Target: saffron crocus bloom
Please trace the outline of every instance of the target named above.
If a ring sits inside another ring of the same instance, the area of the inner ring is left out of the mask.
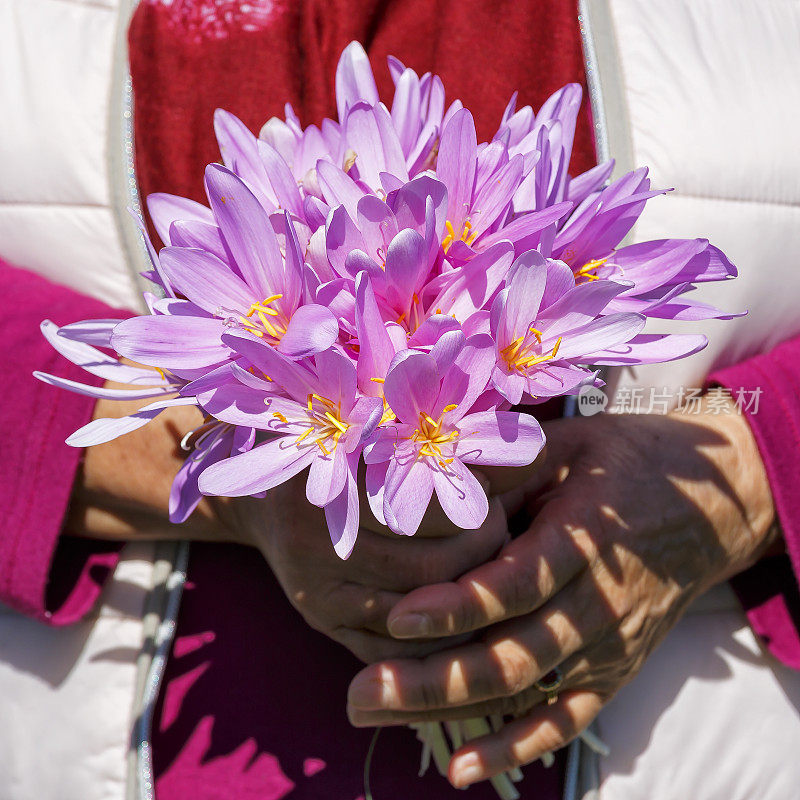
[[[170,406],[197,405],[196,398],[178,395],[188,381],[157,369],[123,364],[119,360],[100,351],[94,345],[109,347],[112,331],[119,324],[119,320],[89,320],[60,328],[47,319],[41,325],[42,332],[50,344],[62,355],[91,374],[109,381],[127,384],[129,388],[111,388],[94,386],[37,371],[32,374],[40,380],[54,386],[99,399],[126,400],[152,400],[133,414],[117,418],[100,418],[93,420],[68,437],[67,444],[76,447],[85,447],[110,441],[145,425]]]
[[[446,233],[441,244],[449,260],[456,262],[467,260],[477,252],[503,240],[512,241],[518,253],[537,246],[541,233],[563,217],[572,207],[570,201],[512,218],[512,199],[538,159],[538,152],[526,157],[521,154],[510,156],[503,143],[497,141],[479,149],[473,117],[467,109],[461,109],[452,115],[443,130],[437,158],[436,175],[446,186],[448,194]]]
[[[395,92],[391,110],[391,118],[404,154],[409,174],[413,175],[428,167],[435,151],[435,145],[444,122],[462,105],[457,101],[445,112],[445,91],[440,77],[426,72],[421,78],[411,69],[406,67],[397,59],[391,56],[388,60],[390,73],[395,85]],[[349,109],[359,102],[377,105],[379,101],[377,89],[367,55],[358,42],[351,42],[344,50],[337,66],[336,79],[337,106],[340,120],[344,120]]]
[[[520,403],[524,395],[534,399],[574,393],[582,384],[594,381],[595,374],[581,365],[595,363],[605,349],[631,341],[641,331],[645,321],[643,316],[633,313],[602,314],[607,305],[627,287],[612,281],[597,281],[576,286],[570,268],[561,262],[546,259],[535,250],[519,257],[513,266],[508,284],[497,296],[492,306],[490,324],[496,347],[496,363],[492,375],[493,386],[512,404]]]
[[[92,420],[67,438],[67,445],[85,447],[110,441],[142,427],[168,408],[200,404],[194,395],[182,395],[189,385],[187,381],[159,370],[124,364],[96,349],[93,345],[109,347],[111,332],[119,320],[90,320],[60,328],[48,321],[42,322],[42,332],[56,350],[91,374],[113,381],[127,384],[129,388],[113,389],[88,385],[35,371],[34,376],[46,383],[97,398],[123,400],[153,400],[130,415]],[[209,465],[236,452],[245,452],[253,443],[252,429],[239,428],[211,419],[187,435],[181,445],[188,456],[172,483],[169,499],[169,520],[176,523],[185,521],[203,497],[197,487],[198,476]],[[213,393],[217,378],[211,376],[205,380],[206,390]]]
[[[442,338],[429,354],[408,349],[397,355],[386,377],[383,393],[397,421],[378,429],[376,441],[365,449],[365,461],[368,465],[367,489],[374,514],[398,534],[411,535],[417,531],[434,490],[445,513],[459,527],[469,529],[479,528],[489,511],[485,491],[465,464],[521,466],[532,463],[544,444],[544,435],[537,421],[528,415],[494,409],[470,413],[475,402],[484,393],[494,362],[493,342],[487,335],[477,335],[465,341],[452,336]]]
[[[665,192],[651,189],[645,168],[623,176],[601,191],[589,196],[583,204],[571,214],[553,241],[551,254],[570,265],[578,283],[600,279],[625,280],[631,283],[609,307],[609,311],[637,311],[649,317],[690,320],[737,317],[686,296],[700,282],[726,280],[736,276],[737,270],[724,254],[704,239],[672,239],[643,242],[615,249],[639,218],[647,201]]]
[[[737,276],[737,269],[720,250],[704,239],[676,239],[647,241],[620,248],[604,258],[596,261],[589,274],[584,271],[583,281],[606,277],[620,278],[633,283],[608,305],[608,311],[635,311],[649,317],[664,319],[699,320],[714,318],[728,319],[741,314],[729,314],[686,295],[694,289],[697,283],[728,280]]]
[[[511,156],[519,154],[529,159],[534,152],[538,157],[535,170],[527,171],[526,178],[514,194],[514,209],[516,213],[546,208],[567,199],[567,190],[570,182],[568,168],[572,150],[576,122],[583,91],[578,84],[568,84],[549,97],[535,116],[529,105],[515,112],[516,93],[504,112],[502,123],[493,141],[505,142]]]
[[[211,207],[225,247],[226,261],[220,255],[198,248],[166,247],[159,254],[160,267],[170,286],[188,300],[174,302],[164,314],[128,319],[115,328],[111,342],[116,351],[133,360],[158,367],[176,370],[207,369],[231,359],[230,352],[221,342],[222,333],[233,328],[246,329],[290,357],[299,358],[326,349],[338,337],[338,323],[330,310],[320,305],[303,303],[303,260],[290,220],[286,219],[286,254],[282,254],[270,218],[256,198],[238,177],[221,165],[210,165],[206,171],[206,182]]]
[[[323,508],[336,553],[344,559],[350,555],[357,536],[359,515],[357,468],[364,440],[381,418],[383,408],[380,398],[357,396],[356,366],[344,355],[333,349],[315,355],[313,371],[284,357],[262,343],[241,337],[225,336],[227,342],[270,381],[247,377],[248,373],[238,372],[251,386],[230,387],[228,410],[220,405],[221,394],[215,398],[214,413],[217,418],[240,424],[243,420],[240,402],[251,398],[254,385],[260,390],[259,409],[245,418],[252,426],[272,434],[270,439],[247,452],[222,461],[204,470],[199,480],[200,490],[207,495],[244,496],[263,492],[288,480],[310,466],[306,488],[308,501]],[[281,387],[286,396],[273,395],[274,387]]]

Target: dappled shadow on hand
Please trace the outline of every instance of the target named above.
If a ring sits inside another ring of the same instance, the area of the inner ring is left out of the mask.
[[[157,706],[153,742],[157,795],[169,798],[189,785],[197,798],[256,796],[261,800],[286,797],[295,800],[355,800],[363,795],[363,766],[373,731],[353,728],[346,718],[347,685],[362,665],[339,645],[310,629],[285,598],[281,589],[256,550],[228,545],[194,544],[176,637]],[[381,732],[372,762],[371,790],[376,800],[395,800],[402,797],[436,800],[489,800],[495,796],[491,787],[482,786],[465,793],[456,791],[433,769],[423,778],[418,778],[420,746],[412,731],[402,728]],[[546,774],[536,796],[542,800],[557,797],[561,777],[554,772]]]
[[[527,506],[510,521],[513,535],[535,536],[541,518],[561,533],[556,550],[538,552],[538,563],[524,567],[532,578],[557,572],[563,562],[580,563],[578,574],[569,580],[563,592],[573,591],[571,612],[564,621],[583,644],[578,654],[567,658],[563,665],[581,675],[581,650],[601,660],[591,664],[596,678],[585,687],[598,690],[607,700],[639,671],[643,658],[657,646],[694,599],[711,585],[708,574],[723,578],[729,558],[729,544],[721,540],[711,515],[724,505],[730,518],[746,514],[741,499],[709,454],[731,443],[713,430],[676,416],[640,422],[634,434],[643,438],[632,448],[631,441],[609,442],[606,448],[564,448],[570,455],[549,485],[528,499]],[[673,669],[659,691],[660,706],[641,709],[650,718],[636,721],[637,741],[631,745],[632,758],[647,745],[647,737],[639,734],[652,729],[660,709],[668,707],[689,677],[724,681],[731,673],[723,654],[754,662],[759,658],[731,638],[722,643],[716,639],[696,643],[707,650],[706,657],[694,660],[695,672],[685,669],[678,654]],[[477,687],[507,683],[509,663],[489,649],[479,662],[454,655],[449,661],[435,656],[436,683],[448,697],[468,697],[458,686]],[[535,651],[518,621],[501,623],[475,635],[475,642],[489,644],[511,640],[517,651],[545,671],[552,668],[545,655],[559,650],[555,635],[546,624],[538,624]],[[625,596],[639,573],[649,575],[647,586],[666,586],[671,599],[651,616],[663,615],[664,624],[642,625],[625,605]],[[442,697],[420,697],[419,670],[409,662],[391,662],[381,667],[400,708],[413,708],[432,699],[434,706]],[[549,440],[585,433],[590,420],[559,420],[546,428]],[[533,688],[505,701],[505,713],[521,713],[544,698]],[[628,617],[624,636],[612,626],[603,637],[602,650],[597,649],[598,626],[608,626],[621,615]],[[558,594],[535,613],[542,620],[552,610],[563,611]],[[489,585],[475,588],[495,603],[502,603],[501,592]],[[715,508],[704,507],[702,487],[714,487]],[[474,705],[452,716],[478,713]],[[411,711],[407,719],[431,716]],[[703,736],[700,729],[686,734]]]

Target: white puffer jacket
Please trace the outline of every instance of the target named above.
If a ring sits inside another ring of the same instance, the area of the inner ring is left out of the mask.
[[[121,129],[121,120],[112,121],[110,98],[121,89],[112,85],[116,46],[125,25],[117,0],[0,0],[0,257],[117,306],[138,308],[137,290],[126,261],[112,203],[112,147],[122,148],[121,141],[112,142],[112,128]],[[121,800],[125,796],[138,655],[142,647],[142,613],[152,582],[152,546],[128,547],[96,613],[71,628],[52,629],[0,606],[0,800]]]
[[[610,380],[618,388],[699,386],[710,368],[744,359],[800,331],[800,283],[792,279],[800,250],[800,154],[795,135],[800,126],[800,0],[583,0],[581,10],[599,142],[625,169],[647,163],[655,185],[678,188],[670,197],[653,201],[633,237],[706,236],[729,253],[742,272],[738,281],[711,289],[714,303],[730,310],[749,308],[750,316],[731,322],[698,324],[713,340],[708,350],[681,363],[620,372]],[[0,257],[115,304],[137,307],[137,288],[125,256],[130,251],[118,223],[125,191],[119,169],[122,84],[111,79],[119,69],[127,5],[121,12],[117,0],[0,0],[0,250]],[[600,800],[784,800],[796,796],[800,778],[796,744],[800,739],[800,677],[770,660],[759,647],[729,593],[721,589],[701,600],[650,660],[638,678],[603,711],[598,725],[613,754],[598,764],[584,757],[580,770],[587,788],[597,772]],[[125,796],[126,764],[145,594],[152,582],[151,551],[128,552],[95,617],[68,630],[52,630],[0,608],[0,800],[120,800]]]

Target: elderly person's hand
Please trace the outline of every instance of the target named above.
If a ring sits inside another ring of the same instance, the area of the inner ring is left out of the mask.
[[[405,641],[391,637],[385,624],[390,610],[404,595],[421,586],[451,580],[493,557],[508,539],[506,515],[499,500],[491,501],[489,514],[481,529],[434,537],[437,530],[451,534],[445,524],[437,525],[443,515],[434,508],[425,536],[407,537],[360,528],[353,554],[344,562],[333,550],[322,511],[306,501],[305,474],[271,490],[265,498],[214,499],[230,532],[261,550],[289,599],[310,626],[339,642],[366,663],[389,658],[418,656],[443,649],[451,644],[447,640]]]
[[[105,539],[187,539],[241,543],[260,549],[290,600],[309,625],[344,645],[364,662],[429,653],[448,646],[448,641],[407,642],[392,638],[385,629],[388,612],[403,595],[420,586],[451,580],[493,557],[508,539],[506,516],[498,499],[491,503],[489,517],[478,531],[457,532],[434,504],[426,518],[422,537],[403,537],[361,529],[354,552],[345,562],[333,550],[322,510],[307,503],[304,474],[270,491],[265,498],[205,498],[186,522],[176,526],[166,519],[170,485],[185,456],[178,445],[186,433],[204,422],[196,407],[171,408],[145,427],[118,439],[88,449],[74,490],[66,530],[72,534]],[[128,415],[148,401],[99,401],[96,405],[94,418]],[[365,505],[364,523],[371,521]]]
[[[546,426],[548,452],[543,466],[515,497],[507,496],[512,507],[524,500],[533,519],[527,531],[509,543],[495,559],[452,582],[418,589],[401,600],[389,615],[389,630],[398,638],[425,639],[481,631],[471,642],[418,660],[397,660],[366,667],[352,682],[349,698],[350,719],[359,726],[396,724],[427,719],[467,718],[487,714],[512,714],[515,718],[500,731],[465,744],[452,758],[449,777],[456,786],[464,786],[532,760],[563,745],[585,728],[614,693],[634,677],[643,662],[697,595],[753,563],[775,538],[773,504],[764,468],[746,420],[736,413],[710,414],[705,406],[699,415],[675,413],[665,416],[614,416],[561,420]],[[554,704],[547,704],[535,684],[557,667],[564,679]]]

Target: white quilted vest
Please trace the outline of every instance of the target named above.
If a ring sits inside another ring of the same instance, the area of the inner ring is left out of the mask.
[[[712,368],[733,364],[800,333],[800,147],[800,1],[791,0],[583,0],[581,8],[598,144],[618,160],[618,173],[640,165],[649,165],[654,186],[676,188],[669,196],[652,200],[632,235],[633,241],[666,237],[705,237],[724,250],[741,270],[737,281],[701,288],[697,296],[729,311],[748,309],[749,315],[735,320],[672,324],[673,330],[708,334],[709,348],[681,362],[615,371],[608,382],[619,398],[636,388],[676,397],[678,387],[699,387]],[[599,761],[600,787],[597,800],[789,800],[800,796],[800,675],[778,664],[761,650],[730,592],[721,587],[700,600],[645,665],[639,676],[612,701],[599,718],[599,731],[611,748],[611,755]],[[669,323],[654,320],[651,329],[669,330]]]
[[[120,128],[122,120],[112,120],[110,103],[115,43],[120,36],[117,0],[0,0],[0,257],[117,306],[137,308],[137,291],[123,255],[124,244],[112,208],[111,171],[110,125]],[[151,585],[151,545],[128,546],[101,603],[88,619],[70,628],[52,629],[0,606],[0,800],[120,800],[124,799],[138,655],[142,645],[142,610]]]

